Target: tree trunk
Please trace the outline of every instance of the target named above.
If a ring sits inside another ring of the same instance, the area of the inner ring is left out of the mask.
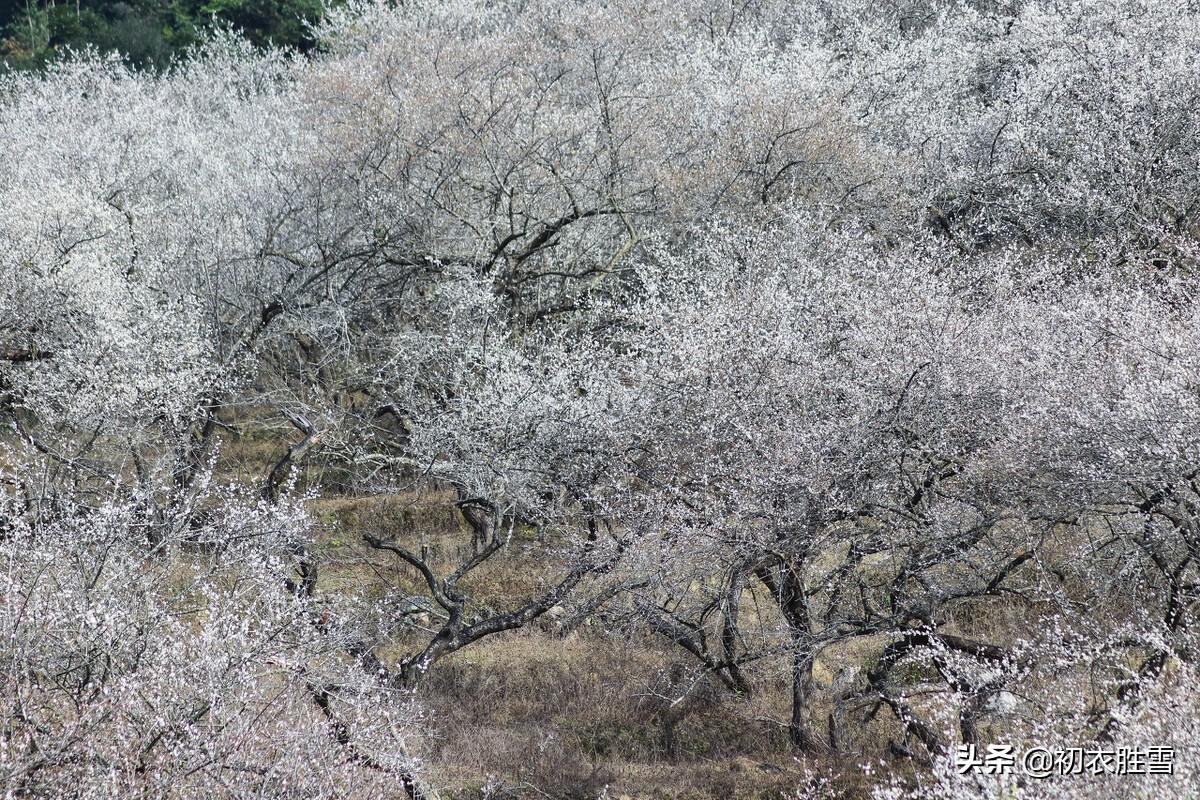
[[[819,749],[819,743],[809,727],[807,717],[807,705],[811,693],[813,658],[811,647],[803,640],[807,638],[806,634],[797,635],[793,632],[791,713],[789,721],[789,739],[796,748],[804,753],[812,753]]]
[[[794,746],[803,753],[811,753],[820,749],[820,742],[813,734],[807,721],[807,708],[812,686],[812,672],[815,655],[813,650],[809,615],[805,600],[800,558],[779,564],[778,570],[760,569],[755,572],[776,599],[789,630],[792,660],[791,669],[792,691],[789,725],[789,738]]]

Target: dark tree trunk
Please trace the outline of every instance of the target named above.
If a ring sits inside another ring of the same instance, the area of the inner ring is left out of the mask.
[[[802,753],[813,753],[820,749],[820,743],[808,725],[807,708],[812,686],[812,671],[815,655],[813,650],[809,615],[805,600],[800,559],[796,558],[772,570],[763,568],[756,572],[778,603],[789,629],[792,659],[791,668],[792,692],[788,733],[792,744]]]

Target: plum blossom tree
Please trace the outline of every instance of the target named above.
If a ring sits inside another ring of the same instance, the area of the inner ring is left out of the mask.
[[[407,695],[387,690],[339,656],[340,650],[278,586],[290,560],[286,544],[306,522],[300,509],[231,503],[195,537],[161,539],[149,549],[135,508],[112,502],[89,515],[9,527],[2,542],[2,623],[6,644],[0,687],[5,717],[0,776],[8,791],[18,795],[100,797],[137,793],[168,797],[339,797],[367,786],[382,794],[400,783],[416,786],[408,750],[420,718]]]
[[[764,238],[719,231],[704,238],[699,257],[663,259],[663,296],[637,313],[676,362],[653,373],[674,386],[657,395],[667,402],[644,413],[658,460],[653,484],[668,490],[661,501],[675,509],[673,538],[683,550],[650,621],[735,691],[751,691],[738,666],[781,650],[792,656],[792,739],[805,750],[821,747],[808,716],[815,659],[859,641],[881,648],[877,665],[864,670],[852,700],[889,708],[910,738],[935,755],[947,752],[948,737],[920,719],[889,677],[899,663],[924,657],[958,707],[955,737],[973,743],[989,708],[1024,669],[1016,651],[963,628],[963,616],[1023,603],[1031,614],[1006,640],[1027,636],[1043,602],[1070,611],[1074,593],[1114,589],[1102,575],[1139,575],[1133,591],[1094,597],[1097,615],[1144,604],[1160,619],[1143,638],[1126,641],[1138,655],[1138,679],[1121,683],[1113,702],[1130,702],[1148,678],[1159,675],[1175,651],[1148,643],[1185,632],[1190,602],[1190,469],[1183,440],[1173,438],[1198,416],[1187,342],[1195,321],[1152,294],[1128,300],[1124,286],[1044,272],[1013,279],[1012,263],[972,261],[969,274],[940,248],[880,256],[837,234],[819,233],[803,220]],[[759,584],[778,606],[783,635],[743,635],[738,613],[747,584]],[[708,562],[707,588],[680,605]],[[1109,738],[1120,721],[1109,716],[1089,733]],[[1102,523],[1109,534],[1101,544],[1084,535]],[[831,716],[829,746],[839,746]]]
[[[1192,670],[1200,517],[1197,317],[1189,277],[1196,255],[1196,14],[1158,3],[1062,2],[530,2],[517,5],[451,0],[415,4],[345,3],[313,30],[323,47],[309,57],[257,51],[224,33],[157,74],[88,53],[0,85],[0,286],[0,621],[6,632],[0,698],[8,707],[0,771],[13,793],[323,796],[370,791],[431,795],[418,772],[419,687],[446,656],[551,616],[563,630],[598,617],[637,642],[656,636],[682,648],[696,670],[684,693],[712,681],[745,698],[786,682],[786,730],[797,752],[908,758],[932,768],[946,794],[996,791],[941,774],[954,745],[1014,736],[1058,742],[1150,742]],[[465,545],[452,560],[385,526],[354,532],[363,562],[411,591],[400,611],[329,589],[306,501],[323,491],[414,489],[441,492],[463,522]],[[222,443],[264,417],[278,433],[266,465],[241,486],[224,470]],[[480,596],[478,576],[507,559],[536,579],[495,604]],[[431,622],[408,625],[415,602]],[[1103,791],[1083,782],[1063,797]]]

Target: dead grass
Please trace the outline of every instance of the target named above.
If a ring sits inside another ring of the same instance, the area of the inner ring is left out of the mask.
[[[635,641],[588,632],[559,637],[541,630],[531,629],[495,638],[445,660],[425,685],[427,700],[439,709],[437,742],[431,764],[452,797],[596,797],[607,788],[609,797],[649,798],[778,797],[795,788],[801,777],[800,765],[790,757],[785,735],[774,722],[755,718],[756,705],[705,687],[678,713],[654,690],[672,670],[677,654],[640,639]]]

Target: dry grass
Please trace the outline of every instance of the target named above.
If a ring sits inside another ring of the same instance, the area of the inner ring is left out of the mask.
[[[655,690],[677,665],[677,654],[642,640],[632,641],[591,631],[560,637],[535,628],[496,638],[451,657],[433,672],[426,687],[428,701],[438,709],[438,737],[432,756],[432,767],[451,797],[595,797],[607,789],[610,797],[650,798],[777,797],[795,789],[802,777],[799,763],[790,757],[785,737],[776,722],[755,718],[756,704],[703,687],[680,709],[669,705]]]

